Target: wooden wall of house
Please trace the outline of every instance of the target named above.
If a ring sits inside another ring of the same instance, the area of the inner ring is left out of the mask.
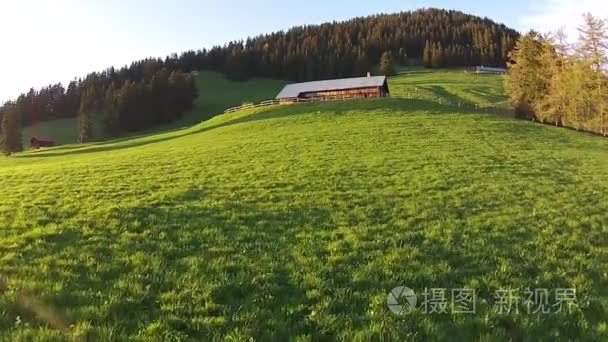
[[[380,97],[385,96],[384,92],[381,87],[370,87],[368,88],[364,88],[344,90],[337,90],[318,92],[302,93],[301,97],[309,99],[314,98],[325,98],[329,99],[336,98],[376,98]]]

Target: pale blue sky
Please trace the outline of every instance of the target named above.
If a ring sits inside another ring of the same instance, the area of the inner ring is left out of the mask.
[[[583,11],[591,11],[602,16],[608,16],[608,6],[604,4],[605,0],[560,0],[466,1],[330,0],[287,1],[269,0],[250,1],[240,0],[177,0],[171,1],[145,0],[14,0],[1,0],[0,8],[0,101],[10,99],[32,87],[38,87],[54,82],[66,82],[75,77],[113,65],[118,66],[149,56],[164,56],[170,53],[222,44],[228,41],[289,28],[296,25],[313,24],[371,14],[396,12],[426,7],[454,9],[490,18],[522,31],[534,28],[542,31],[555,29],[562,25],[576,26],[577,19]]]

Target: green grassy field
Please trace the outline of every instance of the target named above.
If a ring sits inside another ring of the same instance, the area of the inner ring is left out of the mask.
[[[0,275],[0,340],[245,340],[393,339],[406,340],[606,340],[608,336],[608,141],[594,136],[490,114],[460,112],[453,107],[422,100],[386,99],[272,107],[219,116],[190,128],[103,143],[57,148],[0,159]],[[424,314],[419,310],[400,317],[386,308],[389,291],[403,284],[421,294],[425,288],[472,288],[478,293],[476,314]],[[577,288],[577,307],[571,313],[537,314],[500,314],[491,307],[496,289],[548,288],[552,297],[559,288]],[[472,101],[496,101],[493,88],[483,91],[489,96],[470,96],[465,88],[446,81],[445,90]],[[465,87],[485,88],[485,77]],[[399,76],[393,83],[404,87],[408,76]],[[470,77],[446,74],[439,77]]]

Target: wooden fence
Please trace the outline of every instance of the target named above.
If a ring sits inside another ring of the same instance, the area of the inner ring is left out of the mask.
[[[297,98],[291,100],[283,102],[275,99],[273,100],[262,101],[262,102],[256,104],[252,103],[226,109],[223,113],[231,113],[236,112],[242,110],[263,107],[282,104],[310,103],[317,102],[342,101],[353,99],[358,99],[353,97],[345,96],[330,96],[332,97],[316,98],[307,99]]]
[[[473,104],[461,101],[455,102],[439,97],[429,97],[411,93],[401,95],[392,95],[387,98],[397,99],[420,100],[432,101],[439,104],[458,108],[502,114],[512,115],[513,111],[508,105],[509,101],[505,101],[486,105]],[[276,99],[272,100],[263,101],[259,103],[252,103],[226,109],[224,112],[225,114],[237,112],[242,110],[283,104],[306,103],[321,102],[340,101],[350,100],[354,98],[345,96],[343,97],[330,97],[322,98],[302,99],[298,98],[288,102],[282,102]]]
[[[242,110],[261,107],[269,106],[273,105],[280,104],[280,100],[268,100],[255,104],[253,103],[249,104],[245,104],[240,106],[234,107],[229,108],[224,111],[224,113],[231,113],[236,112]]]

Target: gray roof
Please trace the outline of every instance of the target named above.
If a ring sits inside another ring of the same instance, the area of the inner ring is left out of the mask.
[[[301,93],[323,91],[352,89],[372,87],[379,87],[383,86],[386,80],[386,76],[377,76],[373,77],[363,77],[342,79],[318,81],[290,84],[286,86],[277,96],[276,99],[297,98]]]

